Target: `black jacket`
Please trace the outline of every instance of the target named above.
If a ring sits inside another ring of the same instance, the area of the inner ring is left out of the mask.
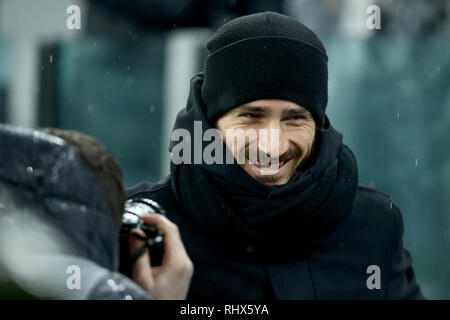
[[[143,182],[127,190],[128,198],[145,197],[155,200],[166,209],[168,218],[178,225],[186,249],[195,266],[195,271],[187,299],[370,299],[424,299],[414,274],[411,255],[403,246],[402,240],[404,229],[401,212],[388,195],[369,187],[359,185],[356,194],[352,211],[349,217],[340,224],[327,239],[330,244],[327,249],[315,251],[304,258],[287,263],[267,265],[252,257],[252,249],[247,247],[246,254],[238,253],[220,239],[209,236],[193,221],[188,218],[183,208],[177,203],[170,179],[166,179],[158,183]],[[369,289],[367,284],[372,282],[374,271],[368,266],[379,266],[380,288]]]

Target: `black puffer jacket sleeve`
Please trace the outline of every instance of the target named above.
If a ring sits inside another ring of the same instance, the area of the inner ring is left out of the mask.
[[[412,258],[408,250],[404,248],[403,243],[404,225],[402,215],[398,207],[393,203],[393,211],[395,215],[395,225],[393,238],[394,240],[392,250],[391,270],[390,271],[388,285],[388,299],[394,300],[405,299],[425,299],[416,280],[415,273],[412,266]]]

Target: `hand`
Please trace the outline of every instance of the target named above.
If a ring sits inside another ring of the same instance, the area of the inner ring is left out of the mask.
[[[142,218],[146,224],[155,226],[161,229],[164,233],[164,253],[161,266],[151,267],[151,254],[147,248],[143,254],[137,259],[132,271],[132,279],[145,290],[155,299],[168,300],[181,300],[186,298],[194,268],[182,242],[179,231],[177,226],[165,217],[159,214],[144,215]],[[144,245],[143,241],[130,237],[129,240],[131,254]],[[145,237],[144,231],[135,228],[130,232],[136,232]]]

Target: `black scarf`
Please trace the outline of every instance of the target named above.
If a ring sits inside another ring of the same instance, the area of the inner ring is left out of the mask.
[[[172,183],[177,200],[185,209],[187,215],[213,237],[218,237],[238,249],[253,251],[254,255],[269,260],[284,258],[295,258],[307,254],[323,245],[326,238],[351,212],[357,185],[357,166],[355,157],[349,148],[342,143],[342,135],[327,123],[318,129],[316,135],[316,153],[313,164],[303,171],[299,171],[284,185],[274,186],[262,184],[249,175],[237,164],[184,164],[176,165],[171,161],[171,175]],[[178,114],[174,129],[183,128],[193,134],[193,120],[202,120],[203,131],[211,127],[205,117],[205,107],[202,101],[200,92],[204,74],[199,73],[191,81],[191,89],[186,108]],[[170,152],[176,142],[171,142]],[[223,143],[225,152],[229,152]]]

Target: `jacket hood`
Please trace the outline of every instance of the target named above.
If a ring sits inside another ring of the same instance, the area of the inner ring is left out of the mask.
[[[117,269],[118,263],[118,232],[106,202],[91,170],[80,154],[63,140],[55,136],[31,129],[21,128],[8,125],[0,125],[0,185],[9,190],[17,197],[14,206],[24,206],[35,209],[31,211],[40,215],[62,233],[69,241],[73,248],[71,253],[91,260],[106,268],[113,270]],[[4,204],[0,209],[5,209]]]

